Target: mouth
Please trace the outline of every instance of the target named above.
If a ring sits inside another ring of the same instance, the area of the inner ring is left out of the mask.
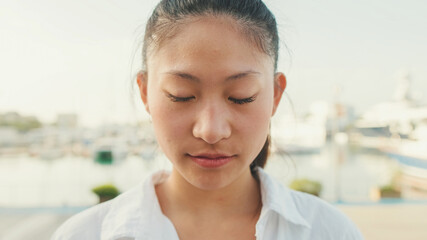
[[[191,159],[194,162],[198,165],[203,168],[208,168],[210,169],[222,167],[231,161],[235,158],[235,155],[221,154],[216,154],[205,153],[196,155],[187,154]]]

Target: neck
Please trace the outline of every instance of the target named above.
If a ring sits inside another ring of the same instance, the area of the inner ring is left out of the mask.
[[[197,188],[187,181],[174,169],[168,179],[162,184],[157,186],[156,189],[163,212],[167,215],[176,213],[183,214],[188,214],[197,217],[221,218],[225,216],[246,216],[253,215],[254,217],[258,215],[261,209],[261,200],[260,189],[258,181],[253,178],[249,170],[243,174],[230,184],[222,188],[213,190],[205,190]]]

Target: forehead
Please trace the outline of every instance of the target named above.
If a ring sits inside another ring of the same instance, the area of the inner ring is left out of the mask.
[[[239,71],[258,70],[273,71],[273,62],[270,56],[265,53],[252,41],[250,41],[236,21],[228,17],[202,17],[192,19],[180,25],[173,37],[164,41],[159,47],[148,56],[147,66],[149,71],[161,68],[168,68],[168,70],[181,70],[181,68],[188,68],[195,71],[202,69],[206,69],[226,71]]]

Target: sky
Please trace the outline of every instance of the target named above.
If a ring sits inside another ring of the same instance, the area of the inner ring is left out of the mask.
[[[82,125],[91,126],[108,123],[134,123],[147,117],[141,103],[132,91],[135,81],[135,75],[141,64],[140,48],[145,23],[158,0],[84,0],[65,1],[45,0],[0,0],[0,112],[16,111],[24,115],[34,115],[44,122],[54,122],[58,113],[77,113]],[[427,1],[413,0],[297,0],[271,0],[265,2],[275,15],[277,20],[281,39],[279,70],[284,72],[288,78],[287,96],[281,104],[279,114],[287,114],[292,107],[297,114],[305,113],[313,101],[332,101],[336,99],[355,108],[360,114],[372,105],[385,101],[391,100],[401,71],[408,71],[411,77],[413,95],[423,103],[427,102],[427,22]],[[334,94],[337,85],[341,89],[339,97]]]

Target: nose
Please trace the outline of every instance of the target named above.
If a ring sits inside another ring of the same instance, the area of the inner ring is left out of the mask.
[[[225,107],[220,106],[212,104],[207,104],[202,107],[201,111],[197,114],[195,123],[193,127],[193,137],[199,138],[203,140],[209,144],[214,144],[222,140],[230,137],[231,133],[231,128],[229,120],[230,120]]]

